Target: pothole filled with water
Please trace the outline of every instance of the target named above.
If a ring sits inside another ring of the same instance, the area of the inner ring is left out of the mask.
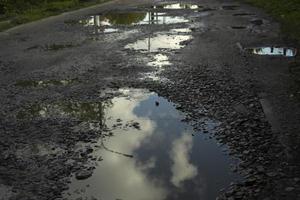
[[[148,66],[151,66],[160,68],[164,66],[171,65],[171,61],[170,63],[168,56],[164,54],[156,54],[155,56],[154,54],[153,60],[147,63]]]
[[[257,47],[255,48],[246,48],[245,50],[250,53],[258,55],[273,56],[278,56],[291,57],[295,57],[297,54],[297,49],[293,48],[285,47]]]
[[[132,200],[151,199],[215,199],[222,188],[229,186],[232,181],[236,181],[240,179],[238,175],[231,172],[230,166],[237,163],[225,153],[216,140],[201,132],[194,132],[192,127],[183,121],[184,115],[175,109],[174,104],[152,92],[140,89],[120,89],[121,95],[112,99],[108,105],[94,112],[101,112],[101,122],[105,124],[106,129],[111,131],[110,137],[102,136],[92,147],[91,156],[94,157],[95,169],[90,173],[78,173],[73,176],[68,190],[64,194],[65,199],[128,199]],[[203,128],[212,134],[218,123],[212,119],[203,118]],[[79,112],[76,107],[75,113]]]

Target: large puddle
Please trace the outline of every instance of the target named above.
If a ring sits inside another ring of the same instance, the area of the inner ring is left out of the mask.
[[[183,16],[179,15],[175,15],[166,11],[171,10],[178,10],[180,9],[197,11],[198,9],[202,7],[195,4],[183,3],[175,3],[171,4],[163,4],[149,7],[145,8],[140,11],[123,12],[113,11],[105,13],[102,13],[95,15],[88,16],[87,18],[77,21],[69,20],[64,22],[69,25],[74,25],[78,23],[86,27],[93,27],[97,28],[96,33],[113,33],[118,31],[118,29],[109,27],[116,26],[124,26],[145,25],[149,25],[153,24],[160,25],[172,24],[185,23],[190,21]],[[150,11],[143,11],[148,10]]]
[[[149,12],[143,13],[135,12],[121,13],[117,13],[111,12],[113,13],[106,13],[108,14],[90,16],[87,20],[82,20],[79,22],[85,26],[92,26],[101,27],[105,26],[126,25],[135,25],[162,24],[169,24],[184,23],[190,21],[184,17],[180,16],[169,16],[165,13],[157,12]]]
[[[183,114],[176,110],[173,104],[154,93],[139,89],[123,89],[119,91],[122,95],[114,98],[108,102],[88,103],[60,103],[52,105],[37,106],[33,110],[31,115],[42,117],[71,117],[79,120],[101,124],[100,131],[103,126],[111,134],[101,137],[98,142],[92,145],[93,150],[91,154],[95,158],[91,163],[95,168],[91,177],[83,180],[78,180],[73,176],[69,190],[64,193],[64,197],[68,199],[135,200],[191,199],[215,199],[220,189],[229,186],[231,182],[239,179],[238,175],[232,173],[230,169],[235,162],[227,155],[214,139],[201,132],[196,132],[187,124],[182,121],[184,118]],[[205,130],[212,133],[217,123],[209,119],[203,119]]]

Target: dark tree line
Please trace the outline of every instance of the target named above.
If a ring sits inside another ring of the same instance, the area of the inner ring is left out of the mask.
[[[60,2],[72,2],[76,3],[92,1],[90,0],[0,0],[0,13],[1,15],[6,14],[12,14],[21,13],[25,10],[31,9],[32,8],[36,8],[44,4],[46,5],[51,3]]]

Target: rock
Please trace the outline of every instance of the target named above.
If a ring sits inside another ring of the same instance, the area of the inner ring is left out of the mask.
[[[159,106],[159,102],[157,101],[155,101],[155,105],[158,106]]]
[[[254,19],[250,21],[252,24],[257,25],[258,25],[258,26],[263,24],[263,20],[261,19]]]
[[[254,178],[249,178],[249,179],[245,181],[245,185],[247,186],[251,186],[254,185],[257,180]]]
[[[263,166],[257,166],[257,171],[261,173],[265,172],[265,170]]]
[[[80,171],[75,174],[76,178],[76,179],[81,180],[87,179],[88,178],[92,176],[93,171],[91,170],[82,170]]]
[[[237,104],[239,105],[235,105],[234,108],[236,112],[243,114],[247,114],[248,112],[247,108],[242,104]]]
[[[287,192],[290,192],[294,190],[296,188],[292,187],[289,187],[285,188],[286,193]]]
[[[275,172],[269,172],[268,171],[267,176],[272,177],[278,176],[277,175],[277,173]]]

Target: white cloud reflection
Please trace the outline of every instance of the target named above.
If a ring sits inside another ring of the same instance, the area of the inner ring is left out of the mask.
[[[173,147],[170,154],[173,161],[173,164],[171,168],[172,174],[171,182],[177,187],[180,187],[184,181],[189,180],[195,177],[198,173],[197,169],[194,165],[190,163],[189,158],[189,154],[192,148],[193,144],[192,136],[190,134],[184,133],[183,134],[180,139],[178,139],[173,142]]]
[[[82,181],[74,181],[74,183],[71,187],[69,192],[75,194],[72,198],[77,197],[74,191],[80,191],[84,188],[83,192],[79,192],[79,196],[93,196],[100,199],[119,199],[142,200],[161,200],[165,199],[168,191],[163,188],[161,183],[157,180],[149,179],[147,175],[146,170],[154,167],[156,162],[154,157],[151,158],[143,164],[139,163],[135,157],[130,158],[101,149],[98,153],[103,159],[95,170],[93,175],[90,179]],[[140,147],[142,141],[151,135],[152,135],[156,127],[156,123],[148,118],[139,117],[134,114],[134,109],[139,105],[141,101],[145,100],[150,94],[144,94],[139,91],[139,92],[130,91],[129,94],[134,96],[134,98],[123,97],[115,98],[113,101],[113,106],[106,111],[107,115],[105,115],[111,120],[107,121],[108,128],[114,124],[115,119],[121,119],[125,121],[129,119],[139,123],[141,128],[140,130],[130,129],[127,133],[122,130],[115,130],[113,137],[109,138],[107,142],[104,141],[106,147],[114,151],[132,155],[136,149]],[[128,91],[124,90],[123,92],[125,95]],[[88,183],[91,187],[85,187]]]

